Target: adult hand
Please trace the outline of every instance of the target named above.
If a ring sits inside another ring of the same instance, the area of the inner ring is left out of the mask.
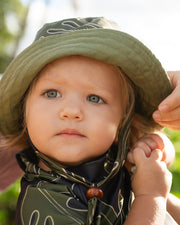
[[[153,118],[156,122],[165,127],[175,130],[180,130],[180,71],[171,71],[167,72],[171,82],[172,86],[174,90],[173,91],[166,99],[162,101],[158,107],[158,111],[157,109],[153,114]]]
[[[23,172],[18,165],[17,161],[16,163],[16,158],[15,156],[18,152],[18,150],[14,149],[8,150],[4,148],[2,143],[3,141],[3,139],[1,135],[0,138],[0,144],[1,142],[0,149],[0,192],[5,190],[6,189],[11,185],[18,179],[22,176]]]

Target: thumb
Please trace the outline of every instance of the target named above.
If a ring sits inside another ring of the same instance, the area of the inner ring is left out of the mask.
[[[147,158],[144,151],[142,149],[137,147],[137,149],[136,147],[133,151],[133,157],[135,165],[139,164]]]

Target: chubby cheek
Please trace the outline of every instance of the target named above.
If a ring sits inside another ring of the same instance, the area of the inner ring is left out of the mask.
[[[118,141],[118,125],[113,123],[111,124],[103,124],[105,125],[101,126],[101,129],[99,129],[97,128],[94,134],[95,143],[96,141],[98,146],[100,150],[101,148],[102,153],[108,150],[113,143]]]
[[[103,116],[103,112],[98,118],[96,121],[95,129],[94,132],[96,135],[97,140],[100,142],[100,140],[107,146],[106,149],[110,147],[114,142],[117,143],[118,141],[118,137],[119,129],[121,122],[122,117],[121,114],[121,109],[117,109],[119,110],[109,110],[107,114]]]
[[[118,141],[118,137],[119,131],[121,124],[122,117],[120,111],[120,110],[117,112],[115,112],[111,114],[111,116],[114,115],[112,119],[112,116],[109,120],[109,123],[107,123],[103,130],[105,131],[107,140],[111,141],[111,144],[119,142]],[[108,121],[107,119],[106,121]]]
[[[107,138],[108,141],[108,138],[111,143],[112,144],[117,141],[118,135],[118,125],[113,125],[109,127],[108,129]]]
[[[36,148],[40,150],[42,148],[47,144],[48,137],[50,134],[51,129],[48,125],[43,118],[44,117],[40,117],[32,116],[30,113],[27,117],[26,122],[27,129],[29,134],[29,136],[33,144]]]
[[[35,147],[38,149],[41,147],[40,144],[40,143],[44,143],[43,139],[45,139],[46,133],[47,133],[49,129],[46,128],[46,123],[42,122],[43,121],[47,121],[42,117],[44,117],[42,113],[41,115],[41,110],[40,112],[36,106],[35,108],[33,104],[31,108],[30,106],[30,102],[28,102],[29,104],[26,104],[25,118],[27,130],[30,138]],[[40,115],[42,116],[39,116]]]

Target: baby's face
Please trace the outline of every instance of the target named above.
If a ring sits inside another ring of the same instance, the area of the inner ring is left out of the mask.
[[[115,140],[117,135],[118,129],[121,119],[122,112],[121,105],[121,99],[120,80],[117,68],[102,62],[82,56],[72,56],[59,59],[54,61],[42,70],[37,81],[27,99],[26,108],[26,119],[27,127],[31,140],[38,150],[56,161],[70,166],[77,165],[95,158],[105,153]]]

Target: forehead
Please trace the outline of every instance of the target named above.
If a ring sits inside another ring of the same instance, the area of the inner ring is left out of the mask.
[[[69,78],[73,79],[87,80],[88,80],[95,83],[100,81],[108,86],[114,85],[118,83],[119,86],[120,77],[120,73],[121,73],[118,67],[114,66],[98,60],[83,56],[68,56],[58,59],[57,59],[46,65],[41,71],[38,79],[43,77],[43,79],[58,79],[59,75],[65,79],[69,80]]]

